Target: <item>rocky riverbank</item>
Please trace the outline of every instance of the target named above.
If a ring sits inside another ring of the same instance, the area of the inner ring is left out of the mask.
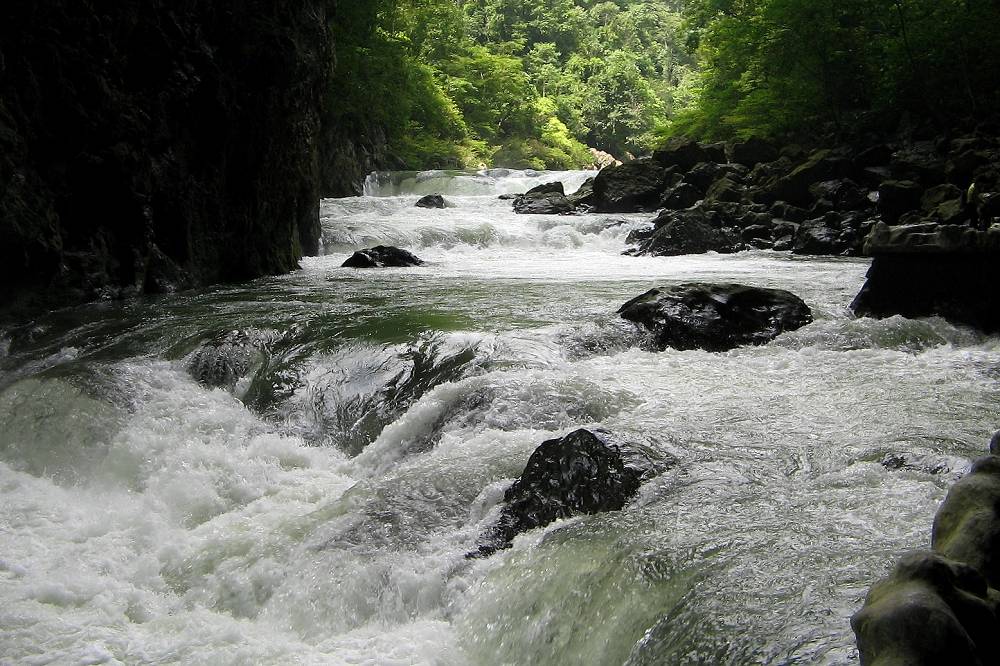
[[[560,183],[542,185],[514,200],[514,210],[526,214],[571,214],[575,212],[658,212],[648,228],[631,233],[629,254],[661,256],[760,249],[786,251],[801,255],[872,256],[874,260],[868,283],[852,307],[857,314],[880,317],[896,314],[912,317],[937,315],[990,332],[1000,330],[996,293],[1000,234],[993,225],[1000,221],[1000,143],[993,128],[985,127],[953,137],[836,146],[808,151],[794,145],[779,146],[759,139],[729,144],[702,144],[686,139],[673,139],[652,155],[604,169],[576,193],[566,196]]]

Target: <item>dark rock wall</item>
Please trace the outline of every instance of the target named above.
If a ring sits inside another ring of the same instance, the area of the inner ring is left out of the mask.
[[[13,0],[0,7],[0,239],[0,306],[26,295],[28,300],[60,303],[243,279],[292,270],[301,256],[318,251],[320,196],[351,194],[383,139],[376,133],[358,141],[342,128],[324,127],[334,58],[329,22],[335,9],[333,0],[221,3],[204,0],[148,0],[108,4],[78,0]]]

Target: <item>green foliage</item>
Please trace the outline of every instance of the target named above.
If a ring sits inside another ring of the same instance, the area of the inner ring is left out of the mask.
[[[717,137],[778,134],[788,131],[850,123],[861,114],[870,114],[891,121],[908,110],[946,122],[967,116],[974,116],[998,103],[996,76],[1000,55],[994,29],[1000,22],[1000,5],[990,0],[690,0],[686,12],[690,44],[696,47],[702,70],[692,104],[677,114],[664,132]]]
[[[676,103],[678,83],[688,80],[693,64],[678,35],[681,19],[677,3],[660,0],[462,0],[375,0],[375,2],[338,3],[335,25],[338,122],[374,123],[385,128],[390,149],[400,162],[410,167],[473,166],[484,163],[541,168],[567,168],[587,166],[593,161],[587,144],[618,155],[648,149]]]

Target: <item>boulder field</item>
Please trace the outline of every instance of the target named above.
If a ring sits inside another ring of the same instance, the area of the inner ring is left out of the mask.
[[[897,314],[910,317],[938,315],[989,333],[1000,331],[1000,305],[995,287],[1000,274],[1000,144],[994,129],[982,126],[975,131],[928,140],[846,145],[810,150],[753,138],[728,144],[705,144],[676,137],[648,156],[604,168],[577,193],[565,196],[560,183],[547,184],[515,199],[516,213],[569,214],[576,212],[657,212],[648,227],[630,233],[627,254],[660,256],[765,249],[802,255],[869,256],[873,258],[866,285],[851,307],[857,315],[881,317]]]

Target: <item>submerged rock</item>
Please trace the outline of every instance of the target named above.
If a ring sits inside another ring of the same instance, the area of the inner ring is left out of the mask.
[[[672,455],[659,453],[651,443],[626,440],[604,430],[578,429],[561,438],[545,441],[532,453],[521,476],[505,492],[499,520],[484,536],[483,542],[471,556],[487,556],[510,545],[515,536],[526,531],[547,525],[555,520],[581,514],[591,514],[622,509],[637,492],[642,482],[677,464]]]
[[[656,342],[661,350],[669,347],[680,350],[703,349],[710,351],[725,351],[739,346],[765,344],[783,332],[794,330],[812,322],[811,311],[801,299],[787,291],[732,284],[687,283],[661,289],[653,289],[623,305],[618,312],[627,320],[643,325],[655,334]]]
[[[446,205],[445,200],[441,194],[430,194],[419,199],[415,204],[416,207],[443,209]]]
[[[362,268],[389,267],[405,267],[423,265],[423,261],[408,251],[392,246],[376,246],[372,248],[357,251],[343,263],[341,267]]]

